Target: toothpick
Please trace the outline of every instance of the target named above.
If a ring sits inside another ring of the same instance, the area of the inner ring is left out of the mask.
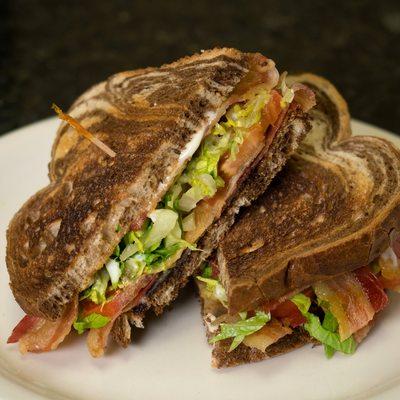
[[[78,121],[69,115],[64,113],[57,105],[53,103],[52,108],[57,114],[59,118],[65,121],[72,127],[80,134],[90,141],[111,157],[115,157],[116,153],[82,126]]]

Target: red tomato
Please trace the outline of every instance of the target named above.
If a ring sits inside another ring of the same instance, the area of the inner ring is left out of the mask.
[[[303,324],[307,321],[306,320],[297,307],[292,301],[286,300],[275,307],[271,312],[271,316],[278,319],[294,328]]]

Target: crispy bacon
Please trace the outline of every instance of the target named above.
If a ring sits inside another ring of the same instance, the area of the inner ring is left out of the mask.
[[[298,292],[291,292],[280,298],[276,300],[270,300],[263,304],[260,309],[267,313],[272,311],[276,309],[279,305],[290,299],[291,297],[297,293]],[[315,297],[315,294],[313,289],[310,287],[302,291],[301,293],[305,295],[311,299],[312,301]]]
[[[93,313],[98,313],[110,318],[110,322],[104,327],[90,330],[87,339],[87,344],[90,354],[94,357],[102,357],[107,346],[108,338],[115,320],[122,314],[138,304],[144,295],[149,289],[150,289],[157,277],[153,275],[144,275],[135,282],[128,285],[114,294],[113,298],[102,306],[90,302],[86,302],[82,311],[83,316]]]
[[[76,318],[78,310],[76,298],[67,309],[63,317],[56,321],[50,321],[40,318],[29,316],[25,316],[21,321],[14,329],[7,343],[14,343],[19,342],[19,348],[21,353],[24,354],[28,352],[44,352],[56,349],[69,333],[73,323]]]
[[[26,315],[13,330],[12,333],[8,339],[7,343],[19,343],[20,352],[24,354],[28,352],[44,352],[56,349],[69,333],[76,318],[78,313],[78,301],[76,298],[68,308],[63,317],[56,321],[51,321],[36,317]],[[139,303],[143,295],[147,292],[154,282],[157,277],[153,275],[146,275],[137,281],[116,292],[111,300],[103,305],[98,305],[90,301],[83,301],[82,317],[94,313],[99,313],[112,319],[105,327],[98,329],[91,329],[88,336],[88,345],[90,353],[95,357],[103,355],[106,347],[108,338],[114,322],[119,315],[133,307]]]
[[[17,343],[21,338],[23,336],[29,331],[31,330],[40,323],[42,319],[41,318],[28,315],[25,315],[22,319],[13,330],[10,336],[7,341],[8,344]]]
[[[279,74],[273,61],[258,53],[250,55],[250,69],[246,76],[245,76],[235,88],[232,97],[236,99],[245,96],[251,95],[252,88],[256,88],[262,86],[267,90],[274,88],[277,84],[279,79]]]
[[[308,111],[313,107],[314,107],[316,103],[315,94],[310,88],[303,84],[297,82],[293,84],[292,88],[294,92],[294,102],[300,105],[303,111],[307,112]]]
[[[388,298],[379,279],[366,266],[356,270],[314,285],[314,291],[311,287],[302,292],[309,297],[314,298],[316,293],[319,299],[327,301],[332,312],[338,320],[341,340],[345,339],[353,334],[358,344],[364,339],[373,325],[375,315],[387,305]],[[272,320],[257,332],[245,338],[244,343],[248,346],[256,348],[262,351],[285,335],[292,332],[291,328],[295,328],[305,323],[306,319],[300,312],[294,303],[284,297],[278,300],[272,300],[266,303],[261,308],[264,312],[271,312]]]
[[[276,319],[272,319],[262,328],[258,331],[250,335],[246,336],[243,342],[246,346],[252,347],[264,352],[267,347],[276,342],[281,338],[288,334],[292,334],[292,330],[288,327],[284,326],[281,322]]]
[[[373,308],[377,312],[381,311],[388,303],[388,298],[383,288],[382,284],[376,276],[372,273],[370,269],[366,267],[362,267],[353,272],[357,279],[361,284]]]
[[[378,262],[380,269],[381,274],[380,280],[384,288],[390,289],[396,291],[400,291],[400,266],[399,257],[400,253],[399,236],[397,232],[393,231],[391,235],[391,245],[379,258]]]
[[[369,333],[375,322],[375,318],[374,318],[365,326],[359,330],[354,333],[353,336],[356,342],[359,344],[364,340]]]
[[[341,340],[345,340],[355,332],[362,328],[370,322],[375,314],[375,310],[370,301],[367,294],[364,291],[362,285],[353,273],[347,273],[334,278],[315,284],[314,287],[315,292],[319,299],[327,301],[330,307],[330,310],[336,318],[339,324],[339,332]]]

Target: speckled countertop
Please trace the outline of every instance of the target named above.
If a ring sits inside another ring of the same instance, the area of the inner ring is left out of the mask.
[[[291,72],[308,71],[323,75],[335,83],[348,101],[353,116],[400,134],[400,4],[399,0],[345,1],[220,1],[126,1],[118,0],[68,1],[2,0],[0,6],[0,134],[51,115],[50,105],[53,101],[65,108],[87,87],[115,72],[151,65],[159,65],[198,50],[215,46],[233,46],[243,50],[260,51],[276,61],[279,69]]]

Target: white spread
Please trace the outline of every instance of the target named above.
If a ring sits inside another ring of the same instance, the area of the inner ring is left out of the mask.
[[[179,163],[181,164],[185,162],[186,160],[190,159],[199,147],[204,136],[209,128],[211,123],[215,120],[217,113],[213,112],[208,112],[206,116],[206,121],[202,127],[200,127],[199,131],[194,134],[191,139],[186,145],[179,157]]]

